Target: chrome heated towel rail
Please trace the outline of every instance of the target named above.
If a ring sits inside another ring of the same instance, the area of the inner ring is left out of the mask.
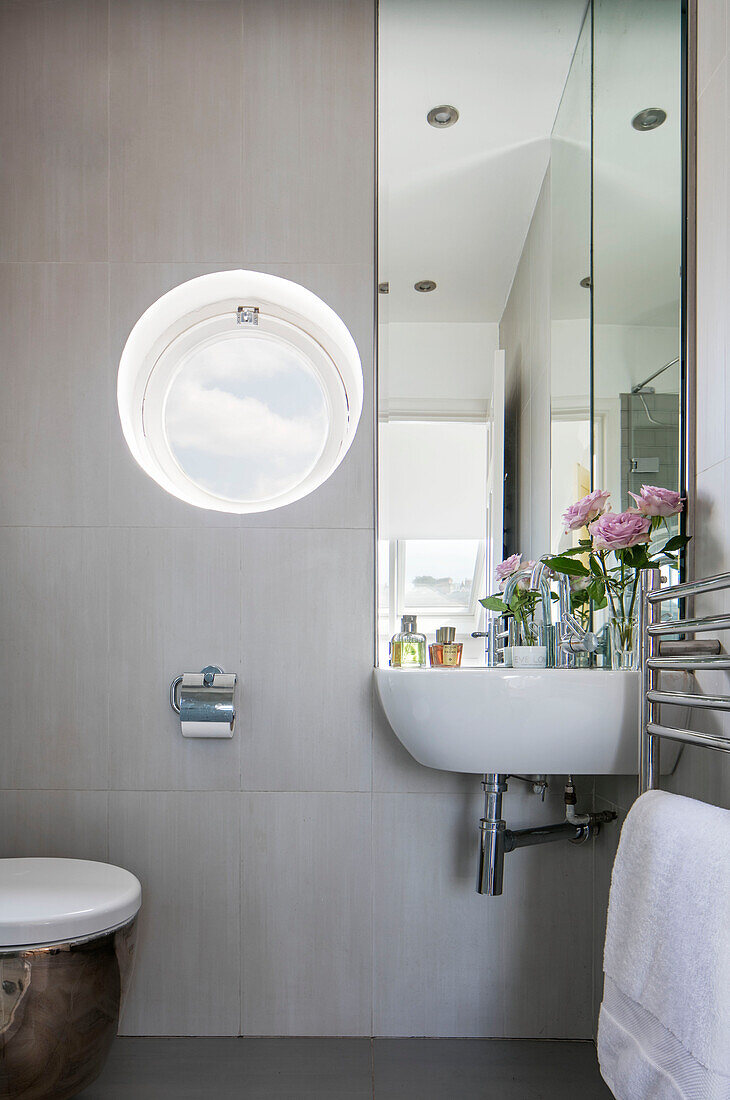
[[[661,690],[659,679],[661,671],[730,670],[730,654],[722,653],[720,641],[697,639],[695,635],[718,630],[730,630],[730,614],[715,614],[704,617],[689,617],[664,622],[660,621],[661,604],[672,599],[685,600],[698,595],[730,589],[730,573],[662,588],[658,569],[642,571],[639,615],[640,661],[641,681],[639,703],[639,786],[641,792],[659,787],[660,771],[660,742],[662,738],[677,742],[730,752],[730,737],[668,726],[660,722],[660,708],[663,703],[699,709],[730,711],[730,695],[697,695],[686,692]],[[667,635],[684,636],[684,641],[663,640]]]

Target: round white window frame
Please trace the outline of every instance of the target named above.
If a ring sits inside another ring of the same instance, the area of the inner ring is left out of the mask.
[[[363,375],[355,342],[341,318],[323,301],[301,285],[279,277],[254,271],[236,270],[206,274],[175,287],[152,304],[134,325],[120,359],[117,387],[118,408],[124,437],[137,464],[168,493],[196,507],[238,514],[262,512],[282,507],[306,496],[323,484],[341,463],[353,441],[363,407]],[[165,428],[165,406],[172,384],[194,350],[226,332],[243,332],[238,313],[240,307],[259,310],[251,330],[284,342],[305,359],[322,388],[328,413],[328,432],[322,452],[300,482],[279,495],[260,501],[236,501],[215,494],[191,479],[182,468],[169,445]]]

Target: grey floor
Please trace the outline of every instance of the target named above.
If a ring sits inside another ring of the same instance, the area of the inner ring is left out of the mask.
[[[183,1100],[205,1097],[214,1100],[310,1100],[321,1097],[342,1100],[473,1100],[565,1100],[610,1100],[611,1094],[600,1078],[593,1045],[589,1042],[453,1039],[339,1039],[119,1038],[114,1045],[107,1067],[97,1082],[79,1095],[78,1100]]]

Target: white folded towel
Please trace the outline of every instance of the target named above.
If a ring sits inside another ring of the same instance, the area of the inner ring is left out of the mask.
[[[624,824],[612,876],[604,957],[605,987],[599,1020],[598,1055],[603,1077],[618,1100],[730,1100],[730,812],[698,801],[653,790],[638,798]]]

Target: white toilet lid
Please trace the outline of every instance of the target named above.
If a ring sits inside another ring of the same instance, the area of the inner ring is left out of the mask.
[[[59,943],[101,933],[125,923],[138,912],[141,902],[141,887],[136,877],[126,870],[103,863],[82,860],[55,858],[0,858],[0,948]]]

